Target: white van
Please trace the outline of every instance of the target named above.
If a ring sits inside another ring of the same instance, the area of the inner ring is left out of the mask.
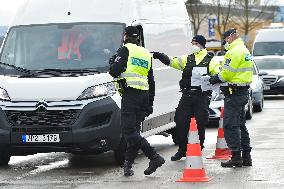
[[[181,55],[189,52],[192,33],[186,9],[182,0],[153,0],[149,1],[139,0],[87,0],[81,1],[59,0],[30,0],[20,8],[13,23],[9,28],[0,52],[0,165],[7,165],[11,156],[32,154],[40,152],[51,152],[90,153],[94,154],[114,150],[117,163],[121,163],[123,159],[122,153],[125,146],[121,141],[120,110],[120,97],[113,83],[113,79],[108,72],[109,68],[108,60],[122,44],[124,28],[129,25],[136,25],[140,31],[140,43],[151,51],[161,51],[171,55]],[[175,70],[164,67],[158,62],[154,62],[154,73],[156,81],[156,95],[154,105],[154,112],[151,117],[144,121],[141,132],[145,137],[167,131],[174,127],[173,121],[174,111],[180,97],[178,84],[181,74]]]
[[[255,42],[254,40],[252,55],[255,56],[277,55],[284,55],[284,28],[272,28],[274,29],[268,28],[270,29],[263,29],[259,30],[255,38]]]

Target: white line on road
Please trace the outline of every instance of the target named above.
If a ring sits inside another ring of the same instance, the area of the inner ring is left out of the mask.
[[[161,67],[153,69],[155,71],[166,70],[167,69],[171,69],[173,68],[166,66],[168,67]]]

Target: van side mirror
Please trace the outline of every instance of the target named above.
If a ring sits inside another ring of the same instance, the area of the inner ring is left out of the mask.
[[[260,71],[259,73],[259,77],[260,76],[268,75],[268,73],[264,71]]]

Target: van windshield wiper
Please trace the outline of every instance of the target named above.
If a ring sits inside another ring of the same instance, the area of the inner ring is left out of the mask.
[[[32,71],[24,68],[9,64],[5,63],[0,61],[0,65],[8,66],[9,67],[14,69],[15,70],[20,72],[25,73],[31,76],[34,76],[34,72],[33,74]]]
[[[75,69],[63,70],[67,72],[78,73],[99,73],[101,72],[94,68],[83,68],[81,69]]]
[[[69,73],[73,74],[76,73],[74,74],[79,73],[100,73],[100,71],[98,71],[98,70],[94,68],[90,68],[76,69],[60,69],[56,68],[54,69],[47,69],[37,70],[38,73],[55,73],[64,74]]]

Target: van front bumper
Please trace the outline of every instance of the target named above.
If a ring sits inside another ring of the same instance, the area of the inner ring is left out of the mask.
[[[88,103],[83,109],[61,110],[51,110],[40,112],[39,110],[35,111],[0,110],[0,147],[10,148],[9,149],[12,155],[20,155],[37,153],[42,152],[55,152],[59,151],[77,153],[99,153],[118,148],[121,136],[120,115],[120,110],[115,101],[110,97],[97,101]],[[59,142],[23,142],[22,139],[23,135],[41,135],[43,134],[59,134],[60,140]]]

